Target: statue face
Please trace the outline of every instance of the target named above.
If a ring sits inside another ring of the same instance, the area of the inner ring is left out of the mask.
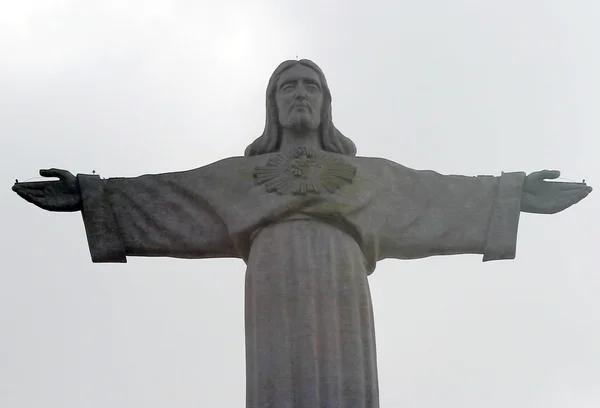
[[[317,129],[320,124],[323,99],[322,87],[316,72],[310,68],[301,64],[297,64],[283,73],[279,79],[275,95],[280,124],[284,127],[291,128],[300,132]]]

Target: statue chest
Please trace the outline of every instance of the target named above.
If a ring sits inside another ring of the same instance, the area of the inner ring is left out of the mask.
[[[273,193],[281,196],[290,195],[298,195],[302,196],[311,195],[335,194],[346,186],[352,184],[356,175],[356,167],[346,159],[340,155],[315,150],[305,147],[296,147],[284,153],[275,153],[268,158],[265,165],[257,165],[254,169],[253,175],[256,185],[263,185],[265,193]]]
[[[212,206],[232,232],[252,231],[256,228],[286,219],[295,214],[301,214],[320,219],[343,221],[368,212],[375,191],[376,185],[365,178],[364,171],[358,166],[354,158],[304,147],[298,147],[293,149],[245,159],[241,170],[227,171],[231,178],[218,184],[224,186],[214,197],[214,201]]]

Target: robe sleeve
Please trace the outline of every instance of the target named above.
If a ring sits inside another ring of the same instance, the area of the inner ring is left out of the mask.
[[[390,258],[409,259],[440,255],[463,254],[483,254],[483,261],[506,259],[514,259],[516,252],[516,245],[522,190],[525,172],[503,173],[500,177],[486,176],[473,177],[450,175],[442,175],[433,171],[412,170],[396,164],[391,170],[392,180],[391,187],[386,187],[381,196],[381,212],[385,214],[380,225],[378,259]]]
[[[97,176],[87,175],[78,175],[83,204],[82,214],[91,255],[93,262],[126,262],[126,256],[158,256],[182,258],[201,258],[238,257],[228,233],[226,226],[203,195],[204,190],[211,187],[199,177],[200,168],[192,171],[141,176],[134,178],[118,178],[102,179]]]

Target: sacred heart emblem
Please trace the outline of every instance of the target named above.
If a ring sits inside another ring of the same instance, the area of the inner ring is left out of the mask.
[[[254,177],[257,184],[266,186],[267,192],[274,192],[280,195],[292,194],[296,195],[319,194],[324,191],[333,193],[344,185],[352,183],[356,173],[356,168],[341,158],[329,153],[318,152],[306,147],[297,147],[290,150],[288,155],[277,153],[270,157],[265,166],[255,166]]]

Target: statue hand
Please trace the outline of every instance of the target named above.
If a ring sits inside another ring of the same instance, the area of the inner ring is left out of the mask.
[[[560,171],[554,171],[544,170],[532,173],[525,178],[523,189],[521,205],[521,211],[525,212],[543,214],[553,214],[561,211],[580,201],[588,195],[593,189],[584,183],[564,182],[548,182],[543,180],[548,179],[557,179],[560,175]]]
[[[81,210],[82,206],[82,200],[77,178],[68,171],[59,169],[48,169],[46,170],[40,170],[40,175],[44,177],[58,177],[59,181],[24,182],[13,185],[12,190],[25,200],[43,209],[50,211],[69,212]]]

